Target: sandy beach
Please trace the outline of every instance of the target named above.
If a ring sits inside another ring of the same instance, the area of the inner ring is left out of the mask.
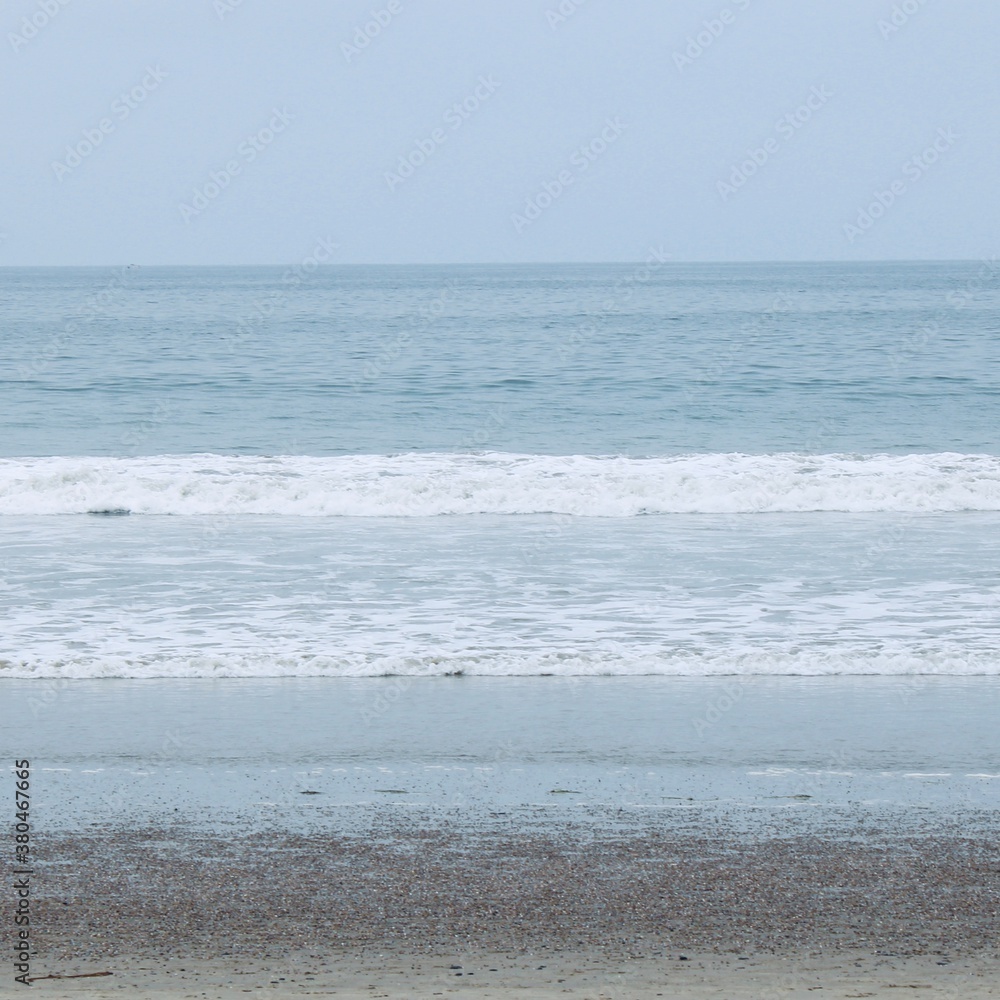
[[[867,828],[862,837],[739,838],[724,827],[682,836],[655,822],[624,836],[576,824],[553,825],[545,834],[511,835],[498,822],[492,830],[396,821],[363,837],[267,833],[215,836],[173,828],[93,828],[85,834],[41,838],[40,851],[48,858],[35,911],[39,927],[32,976],[45,996],[225,997],[260,990],[275,996],[401,997],[448,996],[709,997],[794,997],[822,989],[824,996],[899,996],[902,989],[926,989],[929,996],[998,996],[997,908],[1000,897],[1000,853],[995,838]],[[111,976],[40,980],[40,976],[111,972]]]
[[[905,958],[845,952],[833,955],[793,954],[742,959],[734,956],[690,954],[684,961],[632,957],[616,960],[592,953],[525,955],[476,953],[453,956],[385,952],[362,956],[294,956],[282,964],[249,959],[208,961],[176,960],[164,962],[128,957],[115,961],[115,976],[35,982],[33,995],[55,998],[89,997],[95,1000],[132,995],[168,1000],[184,998],[226,998],[252,992],[275,998],[335,996],[341,999],[463,997],[497,1000],[518,997],[558,998],[573,997],[583,1000],[646,1000],[654,997],[741,1000],[767,1000],[771,998],[854,997],[894,1000],[911,995],[962,1000],[1000,996],[1000,962],[984,958],[953,960],[946,965],[931,957]],[[2,992],[4,998],[24,993]]]

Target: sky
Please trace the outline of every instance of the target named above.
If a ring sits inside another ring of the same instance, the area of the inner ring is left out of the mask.
[[[331,263],[509,263],[543,261],[742,260],[992,259],[1000,230],[1000,201],[995,192],[1000,160],[1000,3],[990,0],[265,0],[6,0],[0,13],[3,143],[0,159],[0,265],[290,265],[312,254]]]

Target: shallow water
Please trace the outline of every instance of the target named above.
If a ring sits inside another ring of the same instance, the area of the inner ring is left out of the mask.
[[[502,810],[534,822],[594,815],[634,819],[648,813],[714,810],[770,823],[784,809],[820,822],[889,814],[950,822],[964,810],[995,815],[1000,806],[1000,754],[995,737],[1000,685],[996,678],[640,678],[437,678],[7,682],[0,731],[12,733],[18,720],[30,719],[35,819],[43,830],[119,821],[132,825],[171,822],[216,827],[235,822],[346,831],[374,815],[429,815],[473,822]]]

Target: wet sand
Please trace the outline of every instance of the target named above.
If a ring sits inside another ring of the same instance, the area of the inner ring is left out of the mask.
[[[330,996],[342,999],[462,997],[501,1000],[517,997],[544,1000],[645,1000],[649,998],[751,1000],[859,997],[894,1000],[910,996],[972,1000],[1000,996],[1000,963],[981,958],[952,960],[947,966],[930,957],[872,956],[866,953],[807,954],[749,957],[691,954],[684,961],[643,958],[612,959],[598,953],[524,955],[477,953],[432,955],[384,951],[362,956],[292,956],[280,963],[246,959],[217,961],[126,959],[116,960],[114,977],[36,982],[30,995],[57,998],[89,997],[95,1000],[133,996],[171,1000],[191,997],[209,1000],[254,994],[277,998]],[[1,992],[3,998],[25,995]]]
[[[863,836],[741,838],[723,826],[685,834],[655,820],[624,834],[568,822],[523,835],[504,829],[499,817],[492,829],[393,821],[363,837],[246,832],[212,836],[179,826],[139,829],[94,826],[84,834],[39,837],[39,856],[44,858],[33,913],[36,951],[32,976],[110,971],[113,976],[38,981],[36,996],[220,997],[259,990],[273,996],[408,997],[464,995],[483,997],[794,997],[822,989],[822,996],[900,996],[921,988],[929,996],[1000,996],[1000,848],[997,837],[866,827]]]

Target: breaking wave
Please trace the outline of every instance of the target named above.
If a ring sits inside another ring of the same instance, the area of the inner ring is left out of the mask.
[[[645,458],[569,455],[411,453],[396,455],[238,457],[207,454],[121,458],[56,457],[0,459],[0,515],[49,514],[236,515],[407,517],[466,514],[556,514],[597,517],[630,517],[645,514],[807,512],[939,512],[1000,510],[1000,456],[950,453],[893,455],[703,454]]]

